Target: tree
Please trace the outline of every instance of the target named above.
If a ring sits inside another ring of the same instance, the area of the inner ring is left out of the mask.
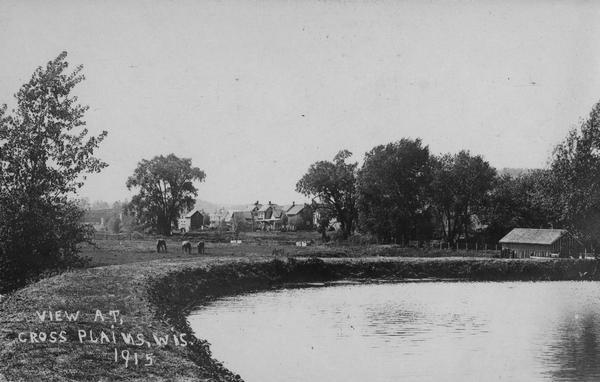
[[[555,148],[551,165],[552,182],[549,182],[548,187],[552,192],[552,202],[560,209],[560,222],[566,227],[571,229],[575,234],[588,243],[598,246],[600,234],[600,102],[593,107],[587,120],[582,123],[579,130],[571,130],[566,139]]]
[[[106,136],[106,132],[92,137],[85,127],[84,114],[89,108],[78,103],[77,97],[71,95],[73,88],[84,79],[81,65],[68,73],[67,53],[63,52],[55,59],[47,63],[46,68],[38,67],[29,81],[23,85],[16,95],[16,108],[8,114],[6,105],[0,106],[0,241],[2,245],[0,257],[0,289],[21,286],[45,270],[67,267],[79,263],[77,244],[86,239],[87,228],[80,223],[83,211],[73,199],[78,189],[82,186],[87,174],[98,172],[107,165],[92,154]]]
[[[318,200],[320,210],[328,210],[331,216],[335,218],[340,224],[341,234],[343,238],[347,238],[353,230],[356,222],[357,212],[355,199],[356,195],[356,183],[357,163],[346,163],[346,161],[352,154],[346,150],[342,150],[334,157],[333,162],[327,161],[320,161],[312,164],[305,175],[296,183],[296,191],[301,193],[306,196],[310,196]]]
[[[381,240],[388,242],[404,241],[413,238],[417,238],[421,224],[427,217],[425,212],[427,205],[431,180],[431,170],[429,150],[427,146],[423,147],[420,139],[413,140],[403,139],[397,142],[378,146],[365,154],[365,161],[358,174],[357,181],[359,216],[362,228],[374,234]]]
[[[446,240],[453,244],[462,236],[467,240],[473,215],[482,212],[484,204],[492,188],[496,172],[481,156],[472,156],[468,151],[464,150],[455,155],[446,154],[434,160],[432,178],[432,194],[431,201],[440,222],[440,227]]]
[[[312,208],[315,210],[317,227],[316,228],[318,233],[320,233],[323,241],[325,242],[328,240],[327,236],[327,232],[330,227],[330,224],[333,217],[330,210],[326,208],[319,207],[315,202]]]
[[[166,156],[157,156],[150,160],[143,160],[139,163],[132,176],[128,178],[126,185],[128,189],[139,189],[139,193],[133,197],[127,209],[134,211],[139,222],[150,226],[160,233],[166,235],[170,235],[172,225],[176,224],[180,214],[193,208],[197,191],[194,182],[202,182],[205,178],[205,173],[197,167],[192,167],[191,159],[185,158],[179,158],[173,154]]]
[[[486,233],[490,242],[496,242],[513,229],[518,227],[525,228],[544,228],[550,225],[558,227],[558,217],[548,190],[552,190],[548,186],[550,174],[549,170],[533,170],[517,176],[504,175],[495,179],[494,186],[490,194],[482,217],[487,225]]]

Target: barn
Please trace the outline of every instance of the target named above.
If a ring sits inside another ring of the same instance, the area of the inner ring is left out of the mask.
[[[181,232],[190,232],[190,231],[202,229],[204,220],[204,213],[198,210],[193,210],[189,212],[183,217],[178,220],[178,227]]]
[[[310,205],[304,204],[296,205],[294,201],[293,204],[286,209],[286,214],[288,221],[287,220],[288,229],[293,231],[297,230],[312,229],[312,223],[313,215]]]
[[[502,253],[510,257],[520,258],[541,257],[576,257],[581,248],[580,244],[567,230],[561,229],[542,229],[516,228],[511,231],[499,241],[502,247]]]

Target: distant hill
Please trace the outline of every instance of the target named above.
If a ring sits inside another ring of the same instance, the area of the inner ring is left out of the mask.
[[[240,210],[244,210],[248,208],[252,203],[244,204],[218,204],[203,200],[197,200],[194,208],[202,210],[209,213],[212,213],[224,207],[227,210],[234,210],[232,211]]]

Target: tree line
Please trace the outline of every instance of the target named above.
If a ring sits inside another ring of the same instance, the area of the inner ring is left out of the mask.
[[[441,238],[453,244],[460,240],[472,239],[495,242],[514,227],[544,227],[567,228],[588,246],[597,247],[600,228],[600,104],[596,104],[579,128],[573,130],[557,145],[547,168],[527,172],[517,176],[502,175],[480,156],[463,150],[456,154],[433,155],[420,139],[408,139],[377,146],[365,154],[362,166],[350,161],[351,153],[342,149],[332,160],[314,162],[296,185],[296,190],[312,198],[318,215],[318,226],[324,232],[334,218],[339,224],[342,239],[358,232],[371,235],[381,242],[403,242]],[[84,78],[81,65],[71,71],[64,52],[44,67],[39,67],[15,96],[15,108],[9,111],[6,105],[0,106],[0,292],[22,286],[46,271],[82,265],[86,262],[79,255],[79,244],[89,239],[91,227],[81,224],[84,211],[75,198],[88,174],[98,173],[108,165],[94,155],[107,133],[91,134],[85,127],[84,114],[89,109],[70,93]],[[193,207],[197,191],[194,182],[202,182],[207,175],[188,160],[171,154],[141,161],[125,185],[139,193],[123,208],[142,223],[153,226],[158,233],[168,234],[181,213]]]
[[[567,228],[589,248],[597,248],[600,235],[600,103],[594,106],[589,116],[578,129],[573,129],[563,141],[556,145],[547,168],[526,171],[517,175],[501,174],[482,157],[463,150],[455,154],[434,155],[420,139],[404,139],[375,147],[365,154],[362,166],[348,160],[353,154],[343,149],[330,161],[319,161],[312,164],[296,185],[296,190],[304,195],[312,198],[314,206],[322,218],[320,230],[328,226],[332,218],[338,223],[341,237],[345,239],[356,233],[372,235],[375,241],[386,243],[406,243],[412,240],[442,239],[453,245],[459,241],[478,241],[484,243],[495,243],[513,228]]]

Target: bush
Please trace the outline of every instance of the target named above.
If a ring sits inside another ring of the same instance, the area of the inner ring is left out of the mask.
[[[355,233],[348,238],[348,242],[349,244],[358,245],[362,245],[377,244],[377,240],[375,236],[371,234],[365,233]]]

